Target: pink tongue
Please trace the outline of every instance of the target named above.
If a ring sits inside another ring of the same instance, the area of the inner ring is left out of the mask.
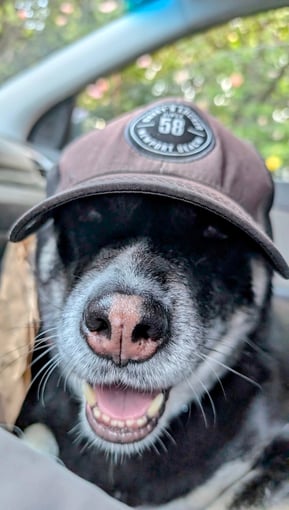
[[[120,388],[115,386],[105,387],[97,386],[95,389],[97,397],[97,403],[100,410],[111,417],[118,419],[127,419],[131,418],[134,419],[143,416],[157,393],[142,393],[129,389]]]

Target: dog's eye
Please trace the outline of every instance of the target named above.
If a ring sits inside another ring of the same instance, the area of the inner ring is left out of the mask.
[[[79,221],[84,222],[90,222],[101,223],[103,219],[103,215],[98,211],[94,209],[90,209],[89,211],[82,211],[79,215],[78,217]]]
[[[211,225],[210,225],[206,227],[203,232],[203,237],[209,239],[211,239],[224,240],[228,238],[228,235],[223,232],[219,229]]]

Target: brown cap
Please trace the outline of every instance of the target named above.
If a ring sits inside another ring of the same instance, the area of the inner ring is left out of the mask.
[[[150,194],[169,197],[199,206],[225,219],[239,228],[258,244],[262,252],[267,255],[275,269],[281,273],[285,278],[289,278],[289,267],[270,238],[270,224],[268,215],[273,199],[273,185],[271,177],[258,153],[248,144],[238,139],[213,118],[188,102],[175,98],[160,101],[122,116],[110,123],[102,131],[94,131],[79,138],[65,149],[59,161],[59,179],[56,191],[48,198],[24,214],[13,227],[10,236],[11,241],[15,242],[21,240],[34,231],[53,215],[55,209],[73,200],[84,197],[116,193],[135,193]]]

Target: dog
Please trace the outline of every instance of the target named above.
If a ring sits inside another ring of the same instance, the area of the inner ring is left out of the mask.
[[[271,508],[280,501],[289,502],[289,438],[286,377],[272,339],[274,332],[271,309],[273,264],[268,256],[244,229],[202,205],[157,194],[117,190],[84,196],[58,204],[50,218],[38,226],[38,243],[36,265],[41,323],[33,363],[33,383],[17,423],[22,429],[35,422],[44,423],[53,432],[59,447],[59,457],[67,467],[131,507],[195,510],[230,510]],[[179,121],[190,119],[189,114],[183,111],[172,117],[175,122],[173,137],[182,125]],[[161,150],[143,135],[140,140],[151,151],[169,151],[163,140]],[[200,128],[195,118],[193,127],[201,139]],[[164,121],[159,121],[159,131],[167,128]],[[212,141],[206,139],[205,155]],[[199,150],[201,144],[195,141],[193,150]]]

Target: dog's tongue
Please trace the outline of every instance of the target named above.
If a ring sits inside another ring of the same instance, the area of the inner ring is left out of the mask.
[[[130,389],[126,389],[115,386],[105,387],[99,386],[95,388],[97,396],[97,403],[100,410],[111,417],[118,419],[135,419],[144,415],[155,396],[157,393],[150,393],[140,392]]]

